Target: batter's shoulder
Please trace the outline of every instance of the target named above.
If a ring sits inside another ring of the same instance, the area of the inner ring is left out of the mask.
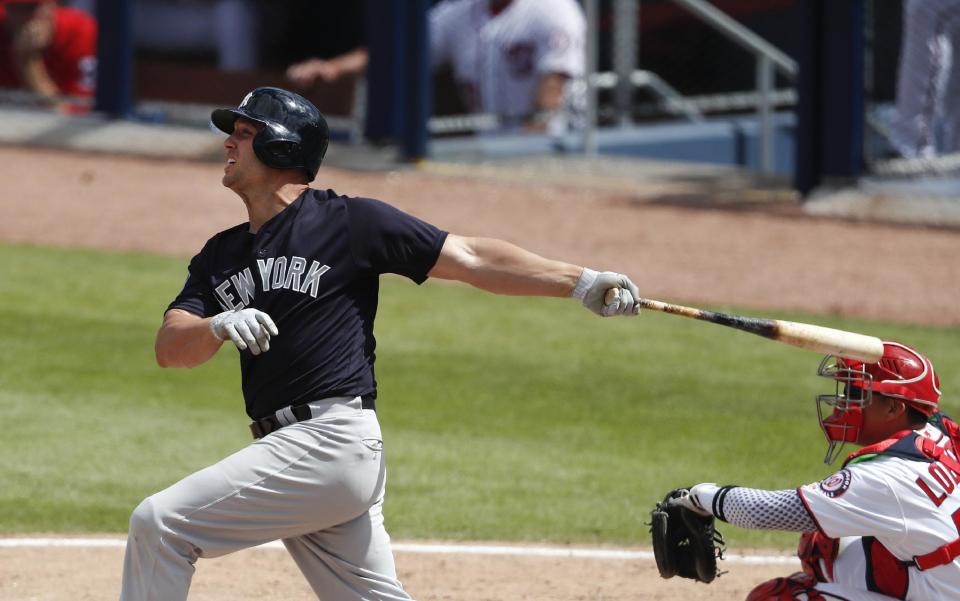
[[[216,233],[207,240],[199,254],[204,255],[218,254],[225,249],[232,249],[243,245],[246,239],[252,235],[249,232],[249,223],[242,223]]]
[[[343,201],[349,198],[349,196],[341,194],[332,189],[315,189],[311,188],[308,192],[308,196],[305,200],[318,204],[330,203],[335,204]]]
[[[209,239],[207,244],[217,241],[239,237],[249,232],[249,222],[238,224],[215,234]]]
[[[391,206],[390,204],[384,201],[372,198],[362,197],[343,197],[344,202],[351,208],[356,207],[373,208],[377,208]]]
[[[378,199],[340,194],[331,189],[325,190],[313,190],[310,199],[316,206],[327,211],[337,211],[344,210],[349,213],[356,213],[361,214],[371,212],[395,211],[397,209],[387,202]]]
[[[320,218],[325,218],[337,215],[342,215],[346,209],[346,205],[352,198],[346,195],[340,194],[331,189],[320,190],[318,189],[311,189],[308,196],[303,199],[307,213]]]

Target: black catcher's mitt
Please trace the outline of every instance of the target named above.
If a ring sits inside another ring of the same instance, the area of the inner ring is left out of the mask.
[[[663,579],[678,576],[706,583],[712,582],[719,574],[717,560],[723,559],[724,541],[721,534],[714,527],[714,516],[702,516],[680,505],[669,505],[668,501],[686,494],[689,489],[679,488],[668,493],[662,502],[658,503],[652,512],[651,530],[654,553],[658,570]]]

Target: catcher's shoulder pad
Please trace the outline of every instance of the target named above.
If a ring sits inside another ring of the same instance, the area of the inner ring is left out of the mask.
[[[685,488],[678,488],[667,493],[662,502],[657,503],[651,514],[651,533],[656,564],[661,577],[666,578],[678,576],[708,583],[717,577],[720,573],[717,566],[717,560],[722,558],[724,540],[721,534],[715,529],[713,516],[702,516],[680,505],[670,504],[671,500],[687,494],[689,489]]]

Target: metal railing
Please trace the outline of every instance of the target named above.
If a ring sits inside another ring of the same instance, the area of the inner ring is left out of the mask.
[[[723,35],[754,55],[756,61],[756,87],[758,98],[758,107],[757,116],[760,129],[760,148],[761,170],[768,173],[773,170],[774,154],[774,135],[772,121],[773,109],[771,99],[775,83],[775,68],[792,81],[796,78],[798,67],[796,62],[777,48],[705,0],[671,0],[686,9]]]
[[[626,80],[631,86],[649,88],[663,105],[671,107],[670,113],[678,113],[683,115],[693,122],[700,122],[704,120],[703,113],[698,107],[691,103],[681,94],[658,75],[650,71],[644,70],[634,70]],[[590,78],[591,85],[596,88],[621,90],[621,78],[616,72],[602,72],[593,74]]]
[[[737,21],[705,0],[670,0],[686,9],[729,39],[759,58],[763,58],[769,61],[785,75],[791,78],[797,76],[798,68],[796,62],[783,52]]]
[[[755,91],[738,92],[683,96],[679,103],[669,99],[636,105],[633,109],[634,114],[640,117],[650,117],[664,113],[685,116],[691,108],[704,114],[735,111],[742,112],[750,109],[754,109],[758,106],[759,98]],[[775,107],[784,107],[796,105],[797,101],[796,91],[791,88],[773,90],[767,100]]]
[[[760,167],[763,172],[772,172],[775,155],[773,117],[774,106],[783,101],[783,91],[774,90],[777,70],[790,81],[795,80],[798,70],[796,61],[749,29],[705,0],[670,0],[754,56],[756,60],[755,95],[760,144]],[[660,79],[644,71],[630,71],[629,54],[636,55],[635,36],[631,33],[622,33],[624,28],[616,28],[614,34],[627,36],[624,42],[614,41],[615,47],[622,46],[630,50],[614,52],[615,62],[613,73],[592,73],[588,95],[587,127],[584,132],[584,150],[588,153],[595,152],[596,94],[597,87],[617,87],[619,99],[623,99],[622,86],[626,83],[623,74],[628,73],[631,85],[649,88],[668,106],[694,120],[702,108],[680,95]],[[598,0],[585,0],[588,36],[586,54],[588,72],[596,68],[596,41],[598,18]],[[638,0],[614,0],[614,11],[619,19],[628,18],[636,8]]]

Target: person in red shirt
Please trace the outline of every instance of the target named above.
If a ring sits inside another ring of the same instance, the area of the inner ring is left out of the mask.
[[[56,0],[0,0],[0,87],[25,89],[39,96],[45,102],[65,112],[74,113],[89,111],[89,98],[94,95],[96,62],[97,26],[95,19],[83,11],[58,6]]]

